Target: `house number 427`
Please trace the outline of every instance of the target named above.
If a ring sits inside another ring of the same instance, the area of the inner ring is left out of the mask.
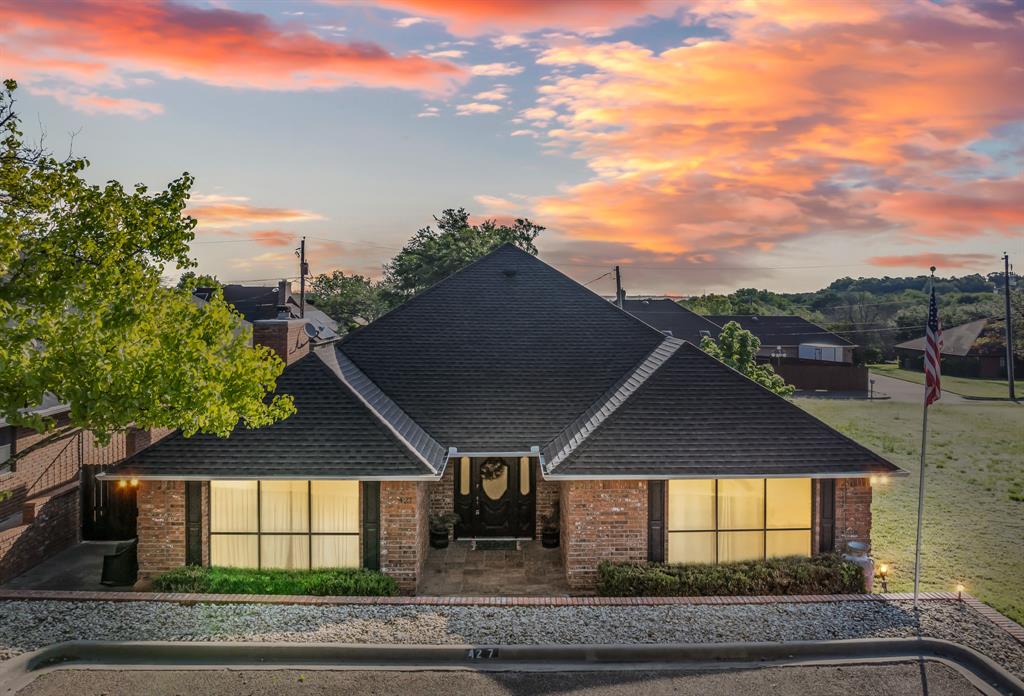
[[[470,648],[467,653],[467,657],[473,660],[490,659],[494,659],[498,657],[498,648]]]

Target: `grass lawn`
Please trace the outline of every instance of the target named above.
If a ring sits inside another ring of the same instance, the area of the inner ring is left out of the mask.
[[[942,389],[963,396],[989,398],[1008,398],[1008,385],[1006,380],[970,378],[946,375],[942,375]],[[894,378],[919,384],[924,384],[924,373],[900,368],[894,364],[873,364],[868,367],[873,372]],[[1015,379],[1016,394],[1019,398],[1023,396],[1024,382]]]
[[[1018,622],[1024,622],[1024,407],[1010,402],[977,402],[962,404],[937,404],[930,408],[922,564],[922,590],[951,591],[958,581],[971,593]],[[873,503],[872,556],[891,565],[890,591],[912,591],[921,419],[921,407],[914,402],[796,399],[798,405],[910,473],[908,477],[891,478],[887,484],[876,486]]]

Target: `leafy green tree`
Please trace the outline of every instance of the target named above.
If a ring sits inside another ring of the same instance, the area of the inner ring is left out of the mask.
[[[502,225],[493,220],[486,220],[478,225],[470,225],[469,214],[464,208],[444,210],[439,217],[435,216],[436,230],[430,226],[420,229],[395,257],[385,265],[385,283],[399,302],[437,283],[502,244],[511,243],[536,256],[535,239],[545,228],[526,219],[516,219],[512,225]]]
[[[749,331],[745,330],[736,322],[730,321],[724,327],[717,340],[707,336],[704,337],[700,346],[703,351],[773,392],[782,396],[788,396],[794,393],[795,387],[786,383],[784,379],[776,373],[770,365],[756,362],[756,356],[761,346],[760,340]]]
[[[238,330],[240,316],[218,296],[200,308],[192,302],[188,291],[161,286],[161,276],[168,266],[194,267],[188,254],[195,221],[183,214],[193,179],[187,174],[171,182],[165,190],[153,193],[140,183],[128,190],[116,181],[92,186],[81,177],[90,162],[75,156],[59,162],[41,148],[24,145],[14,102],[15,81],[7,79],[0,97],[0,280],[0,415],[11,423],[48,433],[39,446],[79,429],[92,430],[103,444],[113,432],[132,426],[180,428],[187,436],[200,431],[226,437],[239,422],[254,428],[279,420],[295,411],[290,396],[267,397],[284,365],[269,348],[248,346],[249,334]],[[24,410],[40,405],[47,391],[70,407],[70,425],[57,428],[55,421]]]
[[[205,274],[199,274],[190,270],[182,273],[176,286],[179,289],[183,289],[193,291],[197,288],[222,288],[223,284],[218,280],[216,276]]]
[[[342,270],[336,270],[329,274],[321,274],[313,277],[308,298],[310,302],[340,324],[350,330],[374,321],[389,308],[386,296],[386,288],[380,283],[358,274],[346,275]]]

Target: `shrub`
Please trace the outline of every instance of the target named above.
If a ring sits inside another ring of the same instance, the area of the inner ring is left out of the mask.
[[[186,566],[158,575],[153,582],[154,590],[162,592],[209,593],[220,594],[256,594],[334,596],[393,596],[398,594],[398,587],[394,579],[377,571],[358,568],[346,568],[303,570],[264,570],[218,567]]]
[[[598,594],[604,596],[730,596],[864,593],[865,589],[863,571],[859,566],[843,560],[837,553],[812,557],[789,557],[755,561],[718,564],[650,564],[601,562],[598,571]]]

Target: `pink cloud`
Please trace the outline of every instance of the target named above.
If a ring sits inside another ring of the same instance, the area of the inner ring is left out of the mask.
[[[73,90],[35,86],[30,86],[29,91],[33,94],[53,97],[60,103],[71,107],[78,111],[89,114],[103,114],[120,115],[143,119],[163,113],[164,109],[162,104],[130,98],[118,98],[91,92],[85,92]]]
[[[916,268],[922,271],[932,266],[942,269],[983,269],[993,266],[996,259],[995,255],[966,253],[960,254],[930,253],[921,253],[912,255],[875,256],[869,259],[870,264],[881,267],[908,268]]]

